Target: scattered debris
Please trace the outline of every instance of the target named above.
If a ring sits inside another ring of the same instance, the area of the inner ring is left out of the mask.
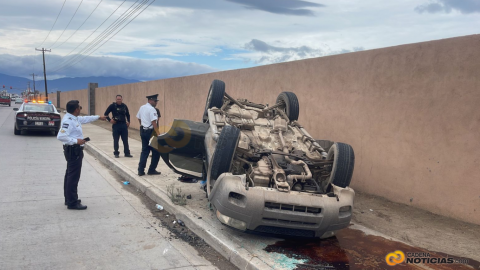
[[[198,217],[198,219],[202,219],[202,217]]]
[[[162,210],[164,209],[162,205],[156,204],[156,208],[161,211]]]
[[[190,177],[184,176],[183,175],[179,177],[178,176],[177,180],[184,183],[197,183],[198,181],[199,180]]]
[[[184,226],[185,226],[184,222],[182,220],[178,219],[177,222],[179,225]]]
[[[127,185],[131,183],[128,181],[123,182],[124,185]]]
[[[200,189],[204,189],[206,186],[206,180],[204,180],[200,182]]]
[[[373,212],[373,209],[369,209],[369,211]]]
[[[187,195],[186,198],[188,199],[192,199],[192,195]]]

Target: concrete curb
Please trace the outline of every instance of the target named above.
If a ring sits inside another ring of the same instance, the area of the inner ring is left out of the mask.
[[[108,167],[113,170],[154,201],[162,205],[165,210],[173,214],[184,222],[188,228],[196,234],[223,256],[240,269],[258,270],[263,269],[274,269],[244,248],[237,245],[225,236],[221,234],[216,234],[212,227],[202,219],[196,218],[191,211],[181,206],[176,205],[172,203],[165,190],[160,189],[151,184],[148,180],[141,177],[109,156],[90,142],[85,146],[85,150]]]

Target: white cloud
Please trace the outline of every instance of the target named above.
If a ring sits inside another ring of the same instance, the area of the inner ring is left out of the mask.
[[[480,1],[476,0],[438,0],[434,1],[432,0],[428,2],[418,6],[414,10],[420,13],[428,12],[426,13],[441,13],[439,12],[449,13],[453,10],[459,11],[463,14],[476,13],[480,13]]]
[[[88,57],[71,68],[49,73],[49,70],[53,70],[65,59],[57,55],[46,55],[46,61],[47,67],[47,74],[50,79],[65,77],[107,76],[116,76],[130,79],[145,80],[153,80],[165,78],[185,76],[213,72],[218,70],[206,65],[170,60],[172,59],[139,59],[128,57],[118,57],[106,56]],[[0,56],[0,73],[19,76],[27,77],[29,73],[43,74],[43,68],[32,69],[33,60],[41,66],[42,61],[41,56],[16,56],[4,54]]]
[[[370,49],[478,33],[480,14],[476,12],[478,0],[415,0],[393,1],[371,0],[213,0],[206,1],[189,0],[164,0],[157,1],[105,45],[91,54],[97,59],[107,55],[127,55],[132,57],[151,58],[151,61],[139,60],[136,71],[129,73],[149,78],[159,76],[155,74],[145,76],[141,74],[150,74],[152,65],[175,68],[181,65],[179,73],[166,70],[161,74],[188,74],[216,69],[216,63],[224,68],[231,62],[242,63],[239,59],[259,64],[287,61],[351,51],[355,48]],[[41,55],[33,50],[48,34],[64,0],[52,0],[44,2],[33,0],[21,0],[11,1],[1,0],[0,17],[0,37],[0,54],[24,57],[35,54],[37,58]],[[52,50],[48,57],[52,59],[66,55],[88,37],[124,0],[103,0],[98,9],[79,31],[61,46]],[[96,75],[119,72],[116,66],[108,64],[106,59],[120,65],[134,61],[118,58],[105,58],[100,65],[90,65],[84,60],[63,73],[46,72],[52,76],[78,76],[82,74]],[[44,46],[48,48],[58,38],[76,9],[80,1],[67,1],[61,15]],[[74,32],[101,0],[84,0],[76,16],[59,41],[61,43]],[[78,49],[81,49],[106,28],[135,1],[128,0],[119,9],[99,30]],[[442,12],[429,16],[420,13],[419,6],[425,4],[439,4]],[[9,72],[20,72],[12,75],[25,76],[24,70],[41,70],[41,62],[36,59],[34,67],[29,67],[25,59],[26,67],[17,67]],[[258,46],[246,46],[256,40],[270,46],[268,51],[261,51]],[[165,59],[178,59],[180,55],[184,63]],[[445,14],[448,9],[460,11]]]
[[[254,39],[245,44],[245,48],[252,52],[236,54],[237,57],[246,61],[250,61],[259,64],[268,64],[284,62],[329,55],[345,53],[364,50],[362,47],[357,47],[350,49],[332,50],[329,48],[315,48],[307,46],[294,47],[274,46],[266,43],[266,42],[256,39]]]

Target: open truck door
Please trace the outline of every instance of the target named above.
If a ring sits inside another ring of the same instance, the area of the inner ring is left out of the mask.
[[[199,179],[203,179],[204,170],[205,142],[205,135],[209,128],[209,125],[204,123],[187,120],[175,119],[169,131],[165,133],[161,134],[157,137],[153,136],[150,141],[150,145],[152,148],[160,153],[162,158],[169,168],[170,168],[175,172],[184,176]]]

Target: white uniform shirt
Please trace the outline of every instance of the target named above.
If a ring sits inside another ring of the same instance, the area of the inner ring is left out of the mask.
[[[141,106],[136,116],[137,118],[141,120],[141,124],[144,128],[145,129],[153,129],[152,122],[153,120],[157,121],[158,117],[157,113],[155,109],[151,104],[148,103],[142,106]]]
[[[65,145],[72,145],[77,144],[77,139],[83,139],[82,124],[90,123],[99,119],[99,115],[93,116],[75,116],[69,113],[66,113],[63,118],[61,124],[61,128],[57,135],[57,139],[61,141]]]

